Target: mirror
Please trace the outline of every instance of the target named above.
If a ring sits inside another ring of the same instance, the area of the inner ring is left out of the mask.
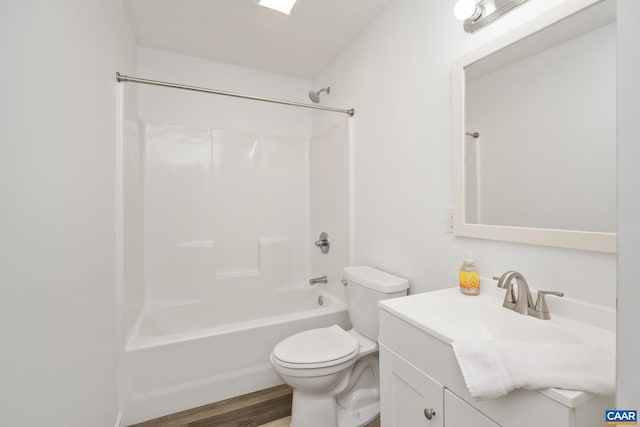
[[[608,252],[615,252],[616,210],[616,54],[615,1],[580,0],[563,4],[499,39],[465,56],[453,65],[454,235]]]

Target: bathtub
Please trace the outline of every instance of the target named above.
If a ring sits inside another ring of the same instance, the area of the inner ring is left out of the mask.
[[[322,289],[306,287],[268,290],[256,294],[255,288],[251,293],[251,298],[238,298],[238,295],[159,305],[145,308],[126,346],[124,359],[126,395],[122,425],[127,425],[281,384],[270,364],[269,357],[275,344],[289,335],[308,329],[336,324],[348,329],[349,323],[345,304]],[[243,292],[241,287],[234,287],[229,293]]]

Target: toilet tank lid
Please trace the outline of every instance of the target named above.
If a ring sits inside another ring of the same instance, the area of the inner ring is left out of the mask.
[[[345,267],[343,275],[345,279],[379,292],[386,293],[390,293],[402,291],[409,288],[409,282],[407,279],[396,276],[368,266],[354,266],[352,267]]]

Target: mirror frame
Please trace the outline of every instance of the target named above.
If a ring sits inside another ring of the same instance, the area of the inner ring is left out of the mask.
[[[600,2],[602,0],[567,0],[558,6],[488,43],[479,47],[453,63],[452,76],[452,149],[453,171],[453,234],[459,236],[568,248],[611,253],[616,253],[616,233],[531,228],[465,223],[464,156],[465,128],[465,67],[495,52],[545,28],[573,14]]]

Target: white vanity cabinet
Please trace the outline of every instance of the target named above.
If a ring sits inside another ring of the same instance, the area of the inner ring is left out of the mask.
[[[447,427],[498,427],[500,426],[474,408],[446,389],[444,391],[444,403],[446,410],[446,423]]]
[[[516,390],[501,398],[479,401],[474,400],[468,392],[450,344],[433,335],[415,319],[400,310],[402,301],[390,300],[380,303],[380,324],[379,341],[380,345],[381,427],[538,427],[542,426],[563,427],[601,427],[604,423],[604,410],[614,408],[613,397],[594,396],[587,393],[552,389],[540,391]]]
[[[500,427],[491,420],[456,396],[435,380],[414,366],[384,345],[380,344],[381,425],[387,427]]]
[[[379,352],[380,359],[381,411],[381,425],[395,427],[425,426],[436,427],[444,427],[443,418],[444,403],[443,386],[383,345],[380,345]]]

